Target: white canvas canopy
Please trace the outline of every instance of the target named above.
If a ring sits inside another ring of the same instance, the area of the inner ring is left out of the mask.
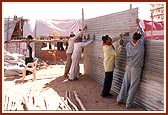
[[[29,35],[33,35],[31,36],[35,37],[35,33],[34,32],[36,20],[29,20],[25,22],[23,26],[23,37],[27,37]]]
[[[23,37],[27,37],[28,35],[32,35],[33,37],[44,36],[55,36],[53,35],[60,36],[69,36],[72,31],[76,34],[77,34],[82,27],[82,23],[81,20],[73,19],[60,20],[52,19],[33,20],[31,19],[30,21],[30,19],[24,23],[23,28]],[[13,32],[16,25],[16,23],[20,20],[6,19],[4,21],[4,39],[5,41],[10,40]]]
[[[44,20],[30,20],[26,23],[24,24],[23,29],[23,37],[26,37],[31,34],[31,35],[35,37],[42,36],[69,36],[72,31],[77,34],[82,25],[81,24],[81,20],[77,20],[73,19],[65,20],[47,19],[42,19]]]
[[[9,19],[5,19],[4,22],[4,41],[6,41],[10,40],[14,30],[17,22],[19,21],[17,20]]]

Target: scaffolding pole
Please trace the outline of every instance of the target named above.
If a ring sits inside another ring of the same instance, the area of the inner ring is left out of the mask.
[[[153,39],[153,13],[151,12],[152,25],[151,26],[151,39]]]
[[[84,28],[84,9],[82,7],[82,28]]]

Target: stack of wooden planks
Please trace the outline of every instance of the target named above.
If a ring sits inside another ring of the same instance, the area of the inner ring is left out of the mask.
[[[70,92],[71,91],[66,91],[65,97],[61,97],[52,89],[48,89],[39,93],[40,92],[36,92],[32,90],[31,90],[25,95],[26,94],[22,95],[13,96],[10,94],[6,94],[5,93],[3,102],[4,102],[3,110],[6,111],[42,111],[75,111],[86,110],[81,101],[76,91]]]

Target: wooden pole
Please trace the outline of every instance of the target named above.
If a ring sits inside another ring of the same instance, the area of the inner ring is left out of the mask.
[[[153,39],[153,13],[151,12],[152,25],[151,26],[151,39]]]
[[[7,26],[7,41],[10,41],[9,40],[9,36],[8,38],[9,34],[9,18],[11,17],[8,17]],[[8,51],[8,42],[7,42],[6,47],[6,51]]]
[[[130,4],[130,11],[132,8],[132,4]]]
[[[84,28],[84,9],[82,7],[82,28]]]
[[[79,98],[77,92],[75,91],[73,91],[74,95],[76,99],[76,100],[80,106],[82,110],[84,110],[85,112],[86,109]]]
[[[8,17],[7,26],[7,42],[9,39],[8,35],[9,33],[9,18],[11,17]]]

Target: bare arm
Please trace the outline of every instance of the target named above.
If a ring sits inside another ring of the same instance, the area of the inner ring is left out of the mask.
[[[86,32],[87,26],[86,24],[85,27],[81,30],[83,31],[81,31],[75,36],[73,38],[74,42],[80,35],[81,37],[84,32],[85,30]]]
[[[140,39],[143,43],[145,40],[145,33],[141,26],[139,24],[140,20],[138,19],[136,19],[136,23],[141,34],[141,39]]]
[[[114,42],[119,40],[120,38],[121,40],[121,36],[119,35],[116,36],[112,38],[112,43],[114,43]]]

